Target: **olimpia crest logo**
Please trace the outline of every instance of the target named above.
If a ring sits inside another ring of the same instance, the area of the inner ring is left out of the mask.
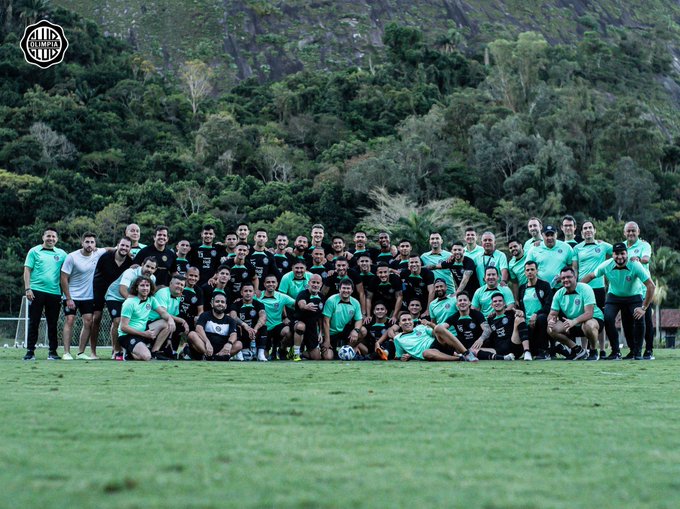
[[[45,69],[62,62],[68,47],[68,42],[62,27],[46,20],[42,20],[37,23],[27,26],[20,43],[25,59],[28,63],[39,67]]]

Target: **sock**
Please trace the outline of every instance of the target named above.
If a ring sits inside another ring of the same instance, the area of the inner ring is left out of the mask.
[[[494,360],[495,358],[495,354],[493,354],[487,351],[480,350],[477,354],[478,359],[483,360]]]
[[[294,351],[295,355],[299,355],[300,353],[300,346],[294,346]]]

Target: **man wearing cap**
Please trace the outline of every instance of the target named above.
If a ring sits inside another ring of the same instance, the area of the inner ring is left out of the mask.
[[[630,221],[624,227],[624,234],[629,260],[634,261],[639,261],[648,273],[650,271],[649,263],[652,255],[651,245],[647,242],[639,238],[640,230],[637,223]],[[654,330],[651,307],[645,312],[645,349],[643,357],[647,360],[654,360],[653,352]],[[632,336],[632,325],[626,321],[623,325],[625,335],[628,342]],[[646,289],[642,287],[642,298],[645,298]]]
[[[567,266],[571,268],[573,259],[573,249],[565,242],[556,239],[557,229],[551,225],[546,225],[543,230],[543,235],[544,239],[543,243],[532,248],[527,255],[526,261],[536,261],[538,268],[538,274],[539,278],[548,281],[553,289],[561,288],[560,273],[561,269]]]
[[[629,261],[628,256],[628,250],[625,243],[621,242],[613,245],[613,258],[600,264],[595,271],[588,274],[583,278],[583,282],[587,283],[598,277],[604,276],[609,283],[609,292],[606,299],[604,316],[607,335],[613,351],[606,360],[617,360],[621,359],[619,348],[618,332],[615,323],[616,316],[620,310],[623,319],[633,320],[633,343],[631,351],[633,360],[643,360],[642,351],[645,328],[644,316],[653,299],[655,287],[648,273],[638,261]],[[646,289],[646,295],[643,303],[642,294],[643,284]]]

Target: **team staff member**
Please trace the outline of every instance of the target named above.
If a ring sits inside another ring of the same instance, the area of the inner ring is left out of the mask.
[[[447,287],[446,294],[453,294],[456,290],[451,268],[434,269],[451,258],[452,253],[442,249],[443,241],[440,232],[431,232],[429,238],[429,242],[431,250],[421,255],[422,266],[433,271],[435,279],[443,279]]]
[[[157,264],[157,269],[155,274],[158,287],[167,286],[170,280],[171,273],[171,269],[174,265],[176,256],[167,246],[169,239],[167,226],[159,226],[155,228],[154,244],[143,248],[138,252],[134,259],[134,263],[141,265],[146,258],[151,257],[155,257]]]
[[[485,272],[485,284],[476,291],[472,300],[472,308],[481,311],[486,318],[494,312],[492,305],[492,297],[495,293],[499,292],[503,294],[508,309],[515,309],[515,303],[514,297],[510,289],[506,286],[499,286],[498,281],[499,274],[496,267],[488,267]]]
[[[62,334],[64,350],[63,360],[73,360],[70,350],[73,326],[77,313],[80,312],[83,323],[79,339],[79,348],[78,359],[87,360],[94,360],[99,359],[96,355],[97,337],[91,335],[92,319],[94,308],[93,279],[96,266],[100,257],[107,252],[107,248],[96,248],[96,235],[90,232],[83,234],[81,240],[81,249],[69,253],[61,269],[60,282],[62,292],[64,296],[64,310],[65,320]],[[91,356],[85,355],[85,349],[89,339],[91,350]]]
[[[518,316],[524,317],[527,324],[530,344],[536,360],[549,360],[548,349],[548,343],[547,322],[553,295],[552,289],[549,283],[538,278],[537,265],[535,261],[527,261],[525,265],[525,278],[527,282],[519,287],[517,303],[519,312]]]
[[[149,321],[148,328],[157,330],[157,337],[151,349],[152,356],[157,359],[162,360],[170,360],[170,354],[167,350],[169,339],[175,332],[179,326],[183,328],[184,333],[189,333],[189,326],[187,321],[183,318],[179,316],[179,312],[181,299],[185,285],[185,277],[178,274],[174,274],[171,279],[168,287],[161,288],[155,294],[153,298],[154,308],[149,315]]]
[[[358,300],[352,297],[354,286],[351,280],[345,279],[339,284],[339,292],[328,298],[323,310],[323,327],[324,341],[321,349],[322,359],[331,360],[335,357],[336,349],[346,343],[356,348],[366,334],[366,329],[362,327],[362,316],[361,305]]]
[[[538,268],[538,276],[542,279],[548,281],[553,289],[559,288],[561,285],[560,271],[563,267],[567,266],[571,267],[573,259],[573,249],[565,242],[556,239],[557,230],[554,226],[548,225],[543,229],[544,242],[538,246],[533,247],[527,255],[526,261],[536,261]]]
[[[296,299],[294,317],[294,328],[292,361],[301,361],[300,351],[303,340],[309,358],[313,360],[321,360],[321,354],[319,346],[319,342],[324,305],[323,297],[321,293],[323,283],[322,276],[315,274],[310,277],[307,289],[298,292]]]
[[[27,351],[23,360],[35,360],[35,348],[37,341],[41,317],[44,309],[47,324],[48,337],[49,345],[48,360],[59,360],[60,358],[57,352],[58,345],[57,328],[61,301],[60,272],[67,256],[65,251],[55,246],[58,241],[58,233],[54,227],[47,227],[43,232],[41,244],[30,249],[25,260],[23,276],[26,296],[29,302],[28,317]]]
[[[641,349],[643,345],[645,324],[644,316],[652,301],[655,290],[655,286],[648,273],[638,261],[629,261],[627,246],[623,243],[618,243],[613,246],[613,258],[600,264],[595,271],[585,276],[583,280],[586,283],[597,277],[605,276],[609,284],[609,289],[605,306],[605,325],[612,352],[606,360],[617,360],[621,358],[619,348],[618,334],[615,323],[616,317],[620,310],[622,316],[622,323],[626,319],[633,320],[633,326],[634,342],[631,351],[633,359],[638,360],[643,360]],[[640,283],[644,285],[647,292],[643,303],[640,288]]]
[[[277,356],[281,360],[285,359],[287,355],[287,349],[292,338],[291,321],[288,317],[287,307],[294,311],[295,304],[295,300],[288,295],[275,290],[278,284],[277,276],[272,273],[265,277],[264,284],[265,291],[256,299],[263,304],[266,315],[266,327],[268,334],[268,343],[267,347],[271,347],[271,360],[276,360]]]

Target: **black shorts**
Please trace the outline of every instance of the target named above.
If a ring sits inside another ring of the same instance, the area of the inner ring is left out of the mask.
[[[296,320],[294,323],[294,328],[297,323],[304,323],[305,327],[305,331],[303,337],[303,343],[307,351],[313,350],[319,347],[319,334],[318,321],[314,319],[310,320]]]
[[[120,318],[122,307],[124,301],[106,300],[106,306],[112,319]]]
[[[516,359],[522,356],[524,352],[524,348],[521,344],[517,344],[509,340],[504,341],[495,341],[494,349],[498,355],[506,355],[511,353],[515,355]]]
[[[223,349],[228,342],[229,336],[225,336],[211,337],[209,335],[208,339],[213,349],[213,353],[216,355]],[[232,347],[233,349],[233,344]]]
[[[79,311],[81,315],[92,314],[94,310],[94,300],[74,300],[75,305],[75,309],[68,308],[66,304],[66,300],[62,301],[64,313],[65,316],[76,315]]]
[[[439,351],[448,355],[454,355],[456,352],[454,348],[452,346],[445,344],[440,343],[439,341],[435,339],[432,344],[431,343],[430,349],[434,349]]]
[[[149,347],[151,346],[149,339],[138,337],[140,336],[129,335],[120,335],[118,339],[119,343],[129,355],[132,355],[134,349],[137,344],[142,343]]]
[[[581,324],[571,328],[567,335],[572,339],[579,337],[586,337],[585,333],[583,332]],[[598,318],[594,318],[597,322],[599,326],[600,331],[604,330],[604,321]]]
[[[281,335],[282,331],[287,325],[280,323],[271,329],[267,329],[268,337],[271,342],[274,338],[281,339]]]
[[[605,288],[595,288],[597,289],[593,289],[596,300],[596,305],[600,310],[604,311],[604,309],[606,298],[606,293]]]
[[[354,321],[348,323],[341,332],[330,336],[330,340],[332,349],[336,349],[344,345],[349,343],[348,337],[354,328]]]

